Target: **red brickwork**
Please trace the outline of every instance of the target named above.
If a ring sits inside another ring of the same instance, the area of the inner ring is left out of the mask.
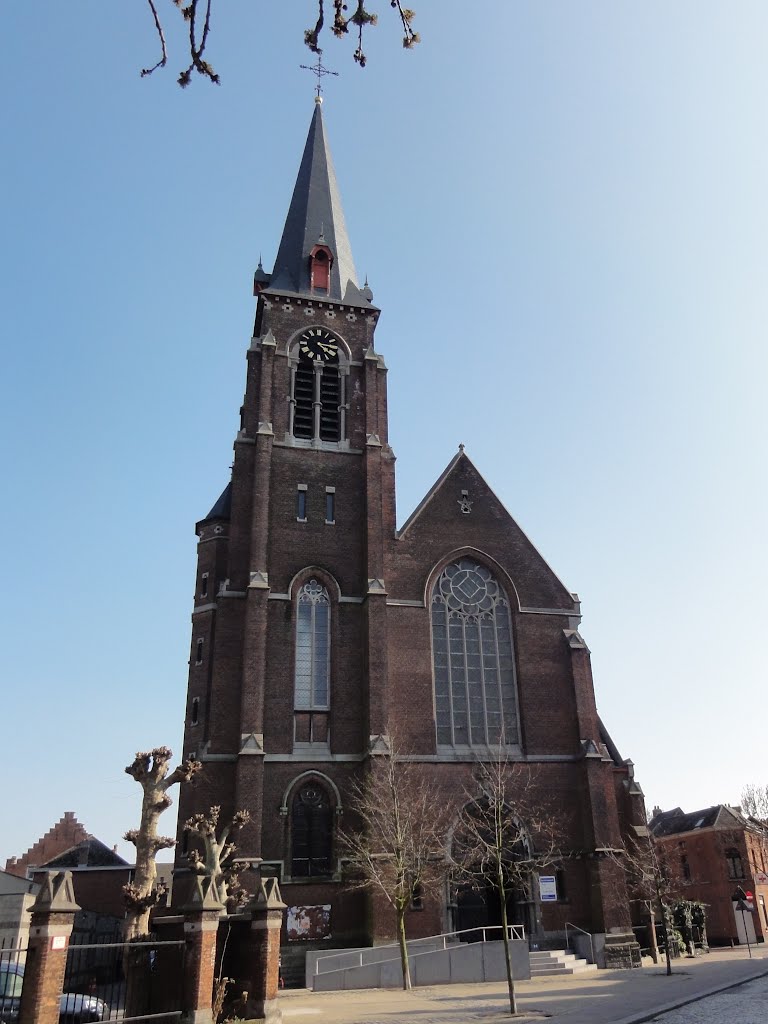
[[[60,820],[20,857],[12,857],[6,861],[5,871],[20,877],[26,877],[29,870],[58,856],[91,836],[77,819],[74,812],[67,811]]]

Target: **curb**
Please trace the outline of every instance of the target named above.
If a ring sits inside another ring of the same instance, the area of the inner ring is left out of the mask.
[[[768,969],[764,968],[759,972],[739,980],[717,985],[693,995],[678,998],[653,1009],[640,1012],[617,1020],[613,1024],[644,1024],[644,1022],[651,1021],[660,1015],[682,1007],[727,990],[741,986],[755,980],[768,976]]]

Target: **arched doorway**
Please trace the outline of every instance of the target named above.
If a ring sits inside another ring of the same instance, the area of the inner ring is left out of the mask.
[[[461,941],[480,941],[483,937],[482,928],[494,928],[495,932],[487,933],[487,939],[499,939],[501,935],[502,915],[500,894],[493,878],[479,873],[475,881],[458,884],[455,891],[455,930],[467,933],[461,936]],[[529,905],[522,892],[511,883],[505,887],[507,918],[508,924],[524,925],[528,931]]]

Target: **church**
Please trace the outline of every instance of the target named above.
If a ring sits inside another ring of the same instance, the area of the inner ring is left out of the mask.
[[[183,821],[218,804],[224,816],[247,808],[252,820],[239,836],[237,856],[262,859],[261,874],[276,876],[289,911],[285,944],[304,939],[338,947],[391,941],[395,922],[344,886],[336,836],[354,780],[397,734],[399,748],[415,759],[449,802],[461,793],[476,761],[493,757],[502,740],[510,759],[536,766],[536,779],[563,822],[568,852],[547,901],[518,899],[512,915],[538,942],[561,944],[566,920],[594,934],[631,936],[630,903],[614,855],[625,832],[644,832],[645,805],[630,762],[621,759],[596,710],[588,648],[579,632],[580,606],[499,501],[462,446],[407,520],[398,527],[395,514],[395,457],[388,440],[387,367],[375,340],[379,314],[370,288],[357,277],[318,96],[272,273],[259,266],[254,277],[256,312],[230,482],[197,527],[198,556],[183,753],[204,762],[199,778],[181,790],[177,866],[181,882],[188,839]],[[407,924],[410,938],[496,922],[491,898],[462,906],[446,884],[445,899],[414,907]]]

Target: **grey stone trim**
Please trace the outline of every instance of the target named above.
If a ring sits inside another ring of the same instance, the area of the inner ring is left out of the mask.
[[[222,754],[200,753],[199,754],[197,759],[204,763],[209,762],[228,762],[233,763],[237,761],[239,755],[231,754]]]
[[[246,435],[242,429],[238,433],[233,444],[233,447],[240,444],[255,444],[256,442],[255,438],[252,438]]]
[[[192,613],[193,618],[198,615],[211,611],[216,610],[218,606],[216,602],[209,602],[209,603],[199,606],[194,609]]]
[[[257,434],[260,435],[274,436],[274,431],[271,422],[265,421],[260,421],[257,430]]]
[[[268,573],[265,571],[251,571],[250,576],[249,589],[269,589]]]
[[[339,447],[343,442],[331,442],[317,441],[316,443],[308,441],[306,444],[300,444],[292,443],[297,439],[291,439],[289,434],[285,434],[287,440],[282,441],[274,440],[273,445],[277,447],[294,448],[313,449],[343,454],[362,455],[364,450],[347,447]]]
[[[290,601],[290,595],[286,593],[278,593],[270,592],[268,600],[273,600]]]
[[[364,597],[340,596],[339,599],[339,603],[360,604],[364,603],[365,599]]]
[[[221,585],[218,592],[217,597],[227,597],[246,598],[246,591],[236,591],[228,589],[229,580],[225,579]]]
[[[420,600],[398,599],[392,599],[388,598],[387,603],[388,606],[408,607],[419,608],[425,608],[426,606],[424,602]]]
[[[249,755],[254,756],[264,756],[264,747],[263,734],[251,733],[243,733],[241,736],[241,747],[239,752],[239,756]]]
[[[205,538],[200,538],[197,543],[200,545],[217,541],[230,539],[228,534],[223,536],[220,534]]]
[[[353,762],[361,762],[368,755],[358,754],[311,753],[305,750],[299,753],[278,754],[273,752],[264,754],[264,762],[292,763],[290,762],[303,763]]]
[[[520,607],[519,609],[520,613],[525,614],[554,615],[573,617],[574,615],[574,609],[550,608]]]

